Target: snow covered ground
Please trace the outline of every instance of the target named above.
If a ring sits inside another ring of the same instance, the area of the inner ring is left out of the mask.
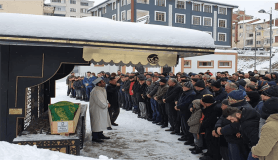
[[[117,159],[170,159],[193,160],[198,160],[200,156],[192,155],[188,149],[191,146],[186,146],[181,142],[177,140],[180,136],[174,135],[170,135],[170,133],[165,131],[158,126],[153,124],[152,123],[142,119],[138,119],[137,116],[129,111],[121,110],[120,114],[116,122],[120,125],[114,128],[110,131],[105,131],[104,134],[111,137],[111,139],[105,141],[105,143],[100,144],[91,142],[91,136],[90,119],[88,111],[87,114],[87,121],[86,119],[87,131],[86,138],[83,151],[81,149],[81,155],[83,156],[95,158],[99,157],[100,155],[104,155],[110,158]],[[55,103],[59,101],[70,101],[75,103],[80,101],[70,98],[66,95],[67,87],[65,83],[65,79],[61,79],[63,80],[56,81],[56,98],[52,99],[51,102]],[[82,104],[88,104],[88,103],[81,101]]]

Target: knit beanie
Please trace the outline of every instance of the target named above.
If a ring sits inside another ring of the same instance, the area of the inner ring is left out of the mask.
[[[160,82],[165,83],[167,83],[167,79],[166,78],[162,78],[161,77]]]
[[[195,82],[198,82],[200,80],[196,78],[191,79]]]
[[[250,100],[251,101],[259,101],[260,99],[260,94],[256,91],[251,91],[246,93]]]
[[[237,83],[242,86],[245,87],[246,83],[246,81],[244,80],[239,80]]]
[[[202,88],[205,88],[205,84],[203,80],[198,80],[200,81],[196,82],[195,86]]]
[[[202,101],[202,102],[207,103],[214,103],[215,101],[214,97],[212,96],[214,95],[208,94],[204,95],[203,94]]]
[[[216,87],[217,88],[221,88],[221,82],[219,81],[215,81],[217,82],[214,82],[210,85]]]
[[[152,82],[152,79],[150,78],[148,78],[147,81]]]
[[[240,89],[239,90],[235,90],[231,91],[228,95],[228,97],[236,101],[244,100],[245,96],[246,96],[246,92]]]
[[[217,81],[213,79],[212,79],[207,80],[208,83],[212,83]]]
[[[262,111],[261,116],[263,119],[267,119],[271,114],[275,114],[278,113],[278,99],[277,97],[273,97],[269,99],[265,102],[264,103],[263,108],[262,106]]]
[[[193,84],[189,81],[187,82],[186,83],[185,81],[184,86],[188,88],[193,89]]]
[[[250,79],[252,83],[253,82],[257,83],[257,79],[255,77],[251,77]]]
[[[278,97],[278,86],[272,86],[270,87],[264,91],[263,90],[262,94],[267,96],[270,97]]]
[[[228,103],[228,99],[224,99],[222,102],[222,104],[226,105],[230,105]]]

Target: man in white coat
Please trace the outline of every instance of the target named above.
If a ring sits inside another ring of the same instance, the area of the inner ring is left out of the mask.
[[[89,108],[91,124],[92,136],[92,141],[100,143],[105,141],[101,140],[102,139],[110,139],[110,137],[107,137],[103,135],[103,131],[107,129],[107,127],[110,127],[111,125],[108,109],[110,105],[107,99],[107,95],[105,87],[106,85],[104,81],[101,77],[100,77],[93,81],[93,83],[95,86],[93,90],[91,91],[90,96],[90,101]]]

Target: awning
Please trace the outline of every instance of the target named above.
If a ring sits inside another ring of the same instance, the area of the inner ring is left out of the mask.
[[[117,64],[115,65],[125,64],[123,65],[129,64],[133,66],[139,65],[148,66],[175,66],[177,62],[177,52],[159,51],[146,50],[132,49],[109,48],[99,47],[84,47],[83,50],[83,58],[84,60],[93,62],[95,64],[108,64],[112,65]]]

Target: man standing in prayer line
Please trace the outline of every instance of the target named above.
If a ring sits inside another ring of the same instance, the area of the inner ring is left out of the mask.
[[[107,99],[107,95],[105,87],[106,85],[104,81],[101,77],[100,77],[93,81],[93,83],[95,86],[91,93],[90,94],[90,99],[89,108],[91,124],[92,136],[92,142],[96,142],[100,143],[105,141],[101,140],[102,139],[110,139],[110,137],[107,137],[103,135],[103,131],[107,129],[107,127],[111,127],[110,117],[108,112],[108,108],[111,106],[108,101]]]

